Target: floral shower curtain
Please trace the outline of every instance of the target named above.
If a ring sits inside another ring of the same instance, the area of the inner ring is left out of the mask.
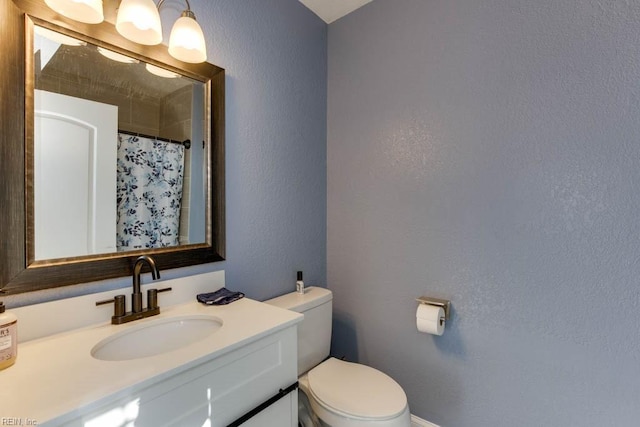
[[[184,146],[143,137],[123,134],[118,134],[117,187],[117,250],[122,251],[145,248],[154,248],[178,245],[181,201],[183,184]]]

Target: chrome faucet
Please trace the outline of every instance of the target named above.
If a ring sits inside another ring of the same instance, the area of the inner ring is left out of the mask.
[[[120,324],[156,315],[160,313],[160,309],[158,305],[157,298],[158,293],[172,290],[172,288],[156,289],[147,289],[147,308],[143,309],[141,288],[140,281],[140,275],[144,264],[148,264],[154,281],[160,278],[160,274],[155,262],[150,256],[142,255],[136,259],[133,268],[133,282],[132,307],[130,312],[126,312],[125,303],[125,295],[116,295],[113,299],[96,302],[96,306],[110,303],[114,303],[114,314],[112,317],[112,324]]]
[[[160,278],[160,274],[156,266],[155,261],[150,256],[142,255],[136,259],[133,270],[133,282],[132,305],[132,312],[137,313],[142,312],[142,296],[140,282],[141,269],[145,263],[150,267],[153,279],[156,280]]]

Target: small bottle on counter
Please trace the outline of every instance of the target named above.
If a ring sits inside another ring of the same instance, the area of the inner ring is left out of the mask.
[[[304,294],[305,293],[305,289],[303,279],[303,272],[298,270],[297,275],[296,288],[296,292],[300,294]]]
[[[15,363],[17,356],[17,317],[13,314],[5,311],[5,307],[3,302],[0,302],[0,370],[10,367]]]

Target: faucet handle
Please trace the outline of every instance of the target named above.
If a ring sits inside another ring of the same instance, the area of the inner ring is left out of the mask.
[[[105,300],[96,302],[96,306],[98,306],[113,303],[114,305],[114,317],[122,316],[126,313],[125,304],[125,295],[116,295],[113,299]]]
[[[171,291],[173,289],[170,287],[166,288],[160,289],[148,289],[147,292],[147,299],[148,309],[151,310],[158,308],[157,295],[158,293],[163,292]]]

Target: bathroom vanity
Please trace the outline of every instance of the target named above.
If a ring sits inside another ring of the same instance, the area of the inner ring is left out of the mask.
[[[0,416],[21,422],[49,426],[109,426],[134,424],[138,426],[225,426],[297,382],[297,323],[302,320],[303,315],[244,298],[225,306],[206,306],[194,301],[163,307],[160,315],[122,325],[112,325],[106,317],[104,322],[20,343],[16,365],[0,372]],[[297,392],[283,392],[277,401],[246,421],[242,426],[279,427],[297,425]],[[103,296],[91,295],[80,298],[84,301],[97,300]],[[192,326],[201,330],[190,338]],[[104,314],[109,310],[93,308]]]

